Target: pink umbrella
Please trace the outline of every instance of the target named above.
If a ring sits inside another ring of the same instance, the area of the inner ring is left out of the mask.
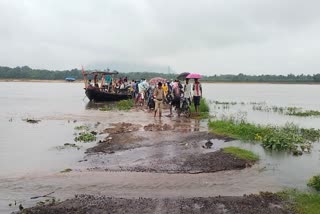
[[[153,78],[149,80],[149,84],[153,85],[157,85],[159,83],[157,82],[166,83],[166,79],[160,77],[156,77],[154,78]]]
[[[201,79],[202,77],[202,75],[196,73],[192,73],[187,76],[186,77],[186,78],[191,79]]]

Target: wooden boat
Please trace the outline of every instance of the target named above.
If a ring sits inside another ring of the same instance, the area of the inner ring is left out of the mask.
[[[126,89],[116,90],[115,89],[116,92],[112,91],[112,88],[108,82],[106,85],[106,77],[108,76],[112,78],[110,79],[115,78],[113,77],[119,73],[116,71],[96,71],[88,73],[84,72],[82,68],[82,73],[84,78],[85,88],[85,93],[89,100],[91,101],[95,101],[99,102],[104,101],[117,101],[131,99],[132,97],[131,93],[128,86]],[[92,85],[91,81],[92,80],[87,77],[92,76],[94,81]]]

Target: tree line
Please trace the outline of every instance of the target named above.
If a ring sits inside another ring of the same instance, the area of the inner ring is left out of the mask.
[[[285,75],[246,75],[241,73],[236,75],[228,74],[230,75],[221,75],[203,76],[202,82],[255,82],[294,83],[320,83],[320,73],[311,75],[306,75],[302,74],[298,75],[291,74]],[[81,70],[75,68],[75,69],[59,71],[53,71],[42,69],[33,69],[27,66],[18,67],[12,68],[8,67],[0,66],[0,79],[25,79],[48,80],[63,80],[67,77],[72,77],[79,80],[83,79]],[[130,80],[137,80],[142,78],[149,79],[156,77],[162,77],[170,80],[176,78],[177,74],[167,73],[140,72],[126,72],[124,73],[120,73],[117,77],[126,77]]]

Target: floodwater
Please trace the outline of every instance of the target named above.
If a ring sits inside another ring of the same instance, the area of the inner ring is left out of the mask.
[[[84,94],[83,85],[76,83],[25,83],[21,82],[13,83],[5,82],[0,84],[0,90],[7,93],[0,94],[0,126],[1,130],[0,141],[0,213],[7,213],[18,209],[7,205],[16,200],[26,206],[34,205],[36,201],[29,198],[55,191],[55,196],[61,199],[71,197],[75,194],[83,193],[133,197],[157,197],[233,195],[239,195],[262,191],[276,191],[289,187],[295,187],[306,190],[306,181],[313,175],[319,173],[320,160],[319,143],[314,143],[312,153],[297,157],[292,156],[286,153],[270,152],[266,151],[259,145],[236,141],[225,143],[214,139],[213,151],[225,146],[234,145],[254,151],[260,155],[261,160],[258,164],[251,168],[243,170],[191,175],[158,173],[98,172],[87,172],[84,163],[79,163],[85,156],[84,151],[95,143],[85,144],[78,143],[82,148],[56,149],[66,143],[74,143],[75,126],[86,124],[99,130],[118,122],[129,122],[139,124],[160,123],[159,119],[154,119],[152,113],[146,111],[120,112],[103,112],[96,109],[101,105],[90,104]],[[278,113],[254,111],[250,102],[263,102],[271,106],[294,107],[301,107],[305,109],[320,110],[320,100],[316,99],[320,90],[320,85],[241,84],[203,84],[204,97],[211,101],[215,100],[227,102],[247,103],[232,105],[226,109],[220,108],[211,103],[211,115],[244,115],[248,121],[264,124],[283,124],[287,122],[292,122],[301,126],[311,128],[320,128],[320,117],[303,118],[284,115]],[[198,121],[164,117],[161,123],[189,123],[192,131],[206,130],[206,121]],[[27,118],[42,120],[36,124],[32,124],[22,121]],[[66,168],[75,169],[70,173],[59,173]],[[122,152],[127,155],[135,151]],[[98,120],[101,124],[94,126]]]

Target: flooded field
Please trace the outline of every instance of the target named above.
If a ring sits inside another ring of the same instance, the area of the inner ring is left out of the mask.
[[[18,210],[17,206],[7,206],[16,201],[27,207],[35,205],[38,201],[29,198],[53,192],[54,197],[61,199],[71,198],[75,194],[93,194],[117,197],[148,197],[152,198],[179,197],[239,196],[262,191],[277,191],[287,188],[307,189],[306,182],[312,176],[319,173],[320,159],[320,142],[314,143],[310,153],[297,157],[285,152],[273,152],[266,150],[261,145],[235,140],[231,141],[202,134],[208,131],[207,120],[172,117],[154,118],[152,112],[142,108],[126,111],[99,111],[105,104],[91,104],[84,96],[83,84],[73,83],[0,83],[0,89],[8,93],[0,95],[0,129],[0,212],[5,213]],[[210,114],[214,117],[231,116],[240,117],[254,123],[280,125],[290,122],[306,128],[320,128],[320,117],[302,117],[292,116],[270,110],[266,111],[255,106],[297,107],[307,110],[320,110],[320,100],[316,99],[320,86],[316,85],[238,84],[203,84],[204,96],[210,104]],[[254,152],[260,156],[260,161],[251,167],[239,170],[218,171],[213,173],[194,171],[177,175],[177,167],[184,167],[190,154],[198,154],[201,158],[228,146],[237,146]],[[123,122],[129,123],[139,127],[134,131],[129,129],[127,134],[119,134],[132,143],[127,146],[108,148],[92,154],[89,151],[110,135],[114,139],[126,143],[126,141],[104,129]],[[96,141],[89,143],[74,142],[78,126],[87,126],[98,133]],[[164,126],[173,128],[167,131],[151,131],[143,127]],[[212,147],[204,148],[205,143],[209,140],[213,143]],[[36,119],[39,123],[28,123],[25,119]],[[130,141],[130,136],[136,136],[137,142]],[[67,169],[73,170],[68,173],[60,173]],[[163,114],[168,115],[168,108]]]

